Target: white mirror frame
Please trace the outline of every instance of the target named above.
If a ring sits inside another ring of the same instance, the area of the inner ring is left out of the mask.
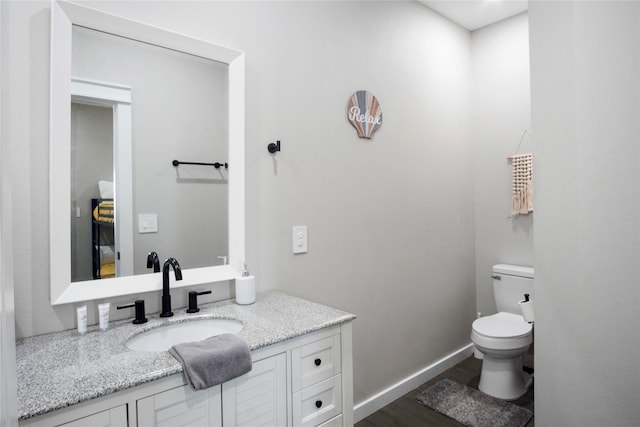
[[[232,280],[239,276],[240,263],[244,260],[245,246],[244,169],[244,78],[245,74],[244,53],[239,51],[79,5],[59,0],[52,0],[51,30],[50,147],[50,296],[52,305],[57,305],[162,290],[161,274],[145,274],[116,278],[71,283],[70,181],[71,55],[72,24],[75,24],[214,60],[228,65],[228,135],[230,169],[228,182],[229,236],[229,263],[225,265],[182,270],[184,280],[172,283],[172,288]]]

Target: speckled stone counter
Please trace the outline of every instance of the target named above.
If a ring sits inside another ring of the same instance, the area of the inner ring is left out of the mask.
[[[193,320],[199,318],[225,318],[240,320],[245,325],[238,335],[246,341],[250,349],[254,350],[354,319],[356,315],[277,292],[259,293],[254,304],[245,306],[237,305],[234,300],[230,300],[202,305],[199,314],[187,314],[184,309],[174,311],[174,316],[170,318],[159,318],[157,313],[148,316],[149,322],[141,325],[133,325],[130,319],[111,323],[107,331],[99,331],[96,326],[90,327],[86,334],[80,335],[75,329],[18,340],[16,344],[19,418],[22,420],[181,372],[182,365],[166,351],[154,352],[141,352],[129,350],[125,345],[126,341],[135,335],[164,324]]]

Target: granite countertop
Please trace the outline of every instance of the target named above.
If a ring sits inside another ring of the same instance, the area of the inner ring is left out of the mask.
[[[55,410],[178,373],[182,372],[182,365],[166,351],[152,352],[131,351],[125,346],[125,342],[134,335],[165,324],[204,318],[226,318],[240,320],[245,326],[237,335],[246,341],[251,351],[354,319],[356,315],[278,292],[258,293],[255,304],[249,305],[239,305],[230,300],[201,305],[198,314],[187,314],[185,309],[174,310],[174,316],[169,318],[159,318],[157,313],[147,316],[150,321],[141,325],[132,324],[131,319],[112,322],[106,331],[99,331],[96,326],[89,327],[87,334],[80,335],[75,329],[20,339],[16,344],[19,419],[23,420]]]

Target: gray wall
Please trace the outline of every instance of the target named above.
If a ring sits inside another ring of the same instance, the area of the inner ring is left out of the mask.
[[[5,67],[9,58],[9,47],[5,37],[8,23],[5,19],[7,15],[5,4],[0,3],[0,57],[0,83],[2,90],[0,97],[0,158],[0,425],[16,425],[17,421],[15,345],[15,327],[14,304],[12,229],[11,172],[11,160],[8,141],[9,109],[8,99],[5,95],[5,85],[9,79]]]
[[[637,282],[640,275],[640,150],[638,140],[640,133],[640,2],[530,2],[532,123],[535,130],[536,202],[534,246],[536,257],[536,426],[640,426],[640,309],[640,287]]]
[[[530,102],[528,20],[526,13],[472,32],[473,83],[473,135],[475,219],[476,293],[478,310],[484,315],[495,313],[491,274],[492,265],[499,263],[533,266],[533,223],[535,213],[511,218],[511,163],[506,157],[515,153],[525,129],[532,133],[530,121]],[[532,152],[532,136],[525,134],[518,153]],[[537,191],[534,187],[534,198]]]

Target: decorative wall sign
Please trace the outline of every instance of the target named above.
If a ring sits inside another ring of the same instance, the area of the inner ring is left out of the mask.
[[[355,127],[360,138],[372,139],[373,135],[381,125],[382,121],[382,113],[380,105],[376,97],[368,91],[361,90],[354,93],[351,97],[349,101],[347,110],[349,122]]]

